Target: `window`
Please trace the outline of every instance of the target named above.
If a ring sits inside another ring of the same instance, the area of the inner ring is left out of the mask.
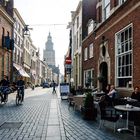
[[[120,5],[124,3],[126,0],[118,0],[118,4]]]
[[[78,35],[79,35],[77,31],[77,48],[78,50],[79,44],[79,36]]]
[[[89,58],[92,58],[93,56],[93,43],[89,45]]]
[[[132,80],[132,27],[130,26],[126,28],[122,31],[116,34],[116,38],[117,52],[116,56],[117,64],[117,83],[119,87],[128,87]]]
[[[79,35],[79,45],[81,48],[82,44],[82,28],[80,26]]]
[[[77,29],[79,26],[79,17],[77,17]]]
[[[84,51],[84,59],[86,62],[87,58],[87,48],[85,48]]]
[[[96,22],[94,20],[90,19],[89,20],[87,26],[88,24],[88,34],[90,34],[93,30],[93,28],[94,30],[96,26]]]
[[[84,73],[84,84],[85,88],[87,83],[88,83],[90,88],[94,87],[94,70],[92,69],[87,69],[89,70],[85,70]]]
[[[106,20],[110,15],[110,0],[103,0],[103,17],[104,15],[103,20]]]

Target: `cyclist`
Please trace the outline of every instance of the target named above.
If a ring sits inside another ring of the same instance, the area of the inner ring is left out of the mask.
[[[24,101],[24,91],[25,83],[22,76],[20,76],[19,79],[16,84],[19,91],[20,89],[21,91],[22,97],[22,101]]]
[[[9,87],[10,83],[7,76],[5,74],[4,77],[0,82],[1,89],[0,87],[0,89],[4,96],[1,95],[2,101],[3,102],[4,102],[8,99]]]

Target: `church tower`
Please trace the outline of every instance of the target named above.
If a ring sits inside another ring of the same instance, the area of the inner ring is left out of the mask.
[[[51,34],[50,36],[50,31],[47,39],[47,42],[45,44],[45,49],[43,51],[43,57],[46,63],[50,66],[55,66],[55,52],[53,48],[53,44]]]

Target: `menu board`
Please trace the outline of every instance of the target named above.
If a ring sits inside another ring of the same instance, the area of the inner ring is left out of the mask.
[[[70,88],[69,83],[60,83],[60,96],[67,96],[70,91]]]

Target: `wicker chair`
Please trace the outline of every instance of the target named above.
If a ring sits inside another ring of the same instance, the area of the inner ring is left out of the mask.
[[[120,117],[120,115],[116,113],[115,109],[112,107],[108,107],[106,102],[104,101],[99,103],[100,111],[100,120],[99,129],[102,127],[105,121],[113,122],[114,124],[114,133],[116,130],[116,124]]]

